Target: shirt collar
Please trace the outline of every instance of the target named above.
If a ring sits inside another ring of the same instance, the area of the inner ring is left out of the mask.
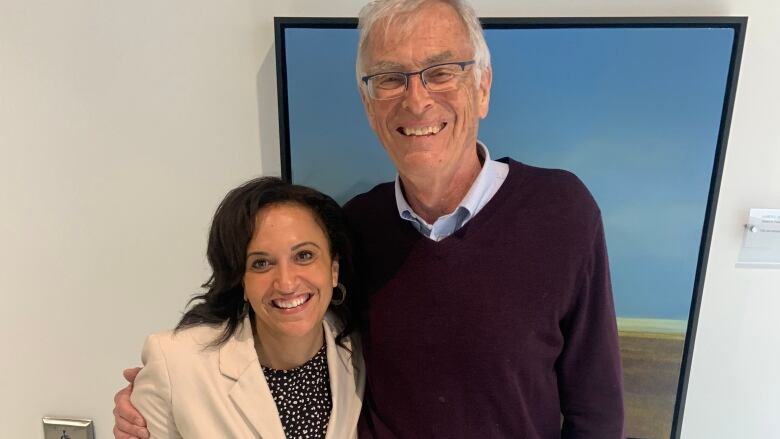
[[[476,179],[463,199],[452,213],[440,217],[433,225],[429,224],[421,217],[415,213],[405,198],[402,190],[400,176],[396,173],[395,184],[395,196],[397,208],[401,218],[413,222],[418,230],[429,237],[432,230],[440,220],[446,220],[454,215],[458,215],[456,229],[477,213],[486,202],[485,198],[489,196],[491,186],[496,179],[502,178],[501,163],[491,160],[488,149],[482,142],[478,141],[477,146],[479,154],[484,158],[482,167]]]

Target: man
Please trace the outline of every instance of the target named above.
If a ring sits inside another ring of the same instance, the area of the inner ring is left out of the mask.
[[[622,438],[623,419],[621,372],[614,312],[600,212],[582,183],[569,173],[530,167],[508,159],[492,161],[486,147],[477,141],[478,122],[487,115],[492,78],[488,49],[473,9],[458,0],[378,0],[361,10],[357,71],[362,99],[371,125],[398,171],[397,179],[354,198],[345,207],[354,232],[357,267],[362,279],[368,328],[364,334],[368,392],[360,427],[361,437],[425,437]],[[126,418],[136,418],[124,389],[117,396],[117,427],[133,433]]]

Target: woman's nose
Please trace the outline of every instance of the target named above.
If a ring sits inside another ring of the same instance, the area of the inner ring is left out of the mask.
[[[297,277],[296,267],[291,264],[283,262],[278,265],[277,274],[275,281],[275,288],[282,293],[291,293],[295,291],[298,275]]]

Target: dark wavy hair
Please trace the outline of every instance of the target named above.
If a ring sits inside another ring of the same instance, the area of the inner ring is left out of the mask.
[[[249,181],[230,191],[216,210],[209,233],[207,258],[212,270],[212,276],[201,286],[207,289],[206,293],[193,297],[187,304],[192,307],[187,310],[176,327],[177,331],[194,325],[205,324],[225,324],[224,332],[210,346],[218,346],[224,343],[235,333],[246,314],[254,315],[251,307],[245,306],[242,280],[246,269],[247,249],[254,233],[255,219],[259,211],[272,205],[287,204],[299,205],[309,210],[327,237],[332,258],[339,261],[339,281],[350,291],[354,283],[351,247],[345,219],[341,207],[330,197],[308,187],[290,184],[276,177],[261,177]],[[345,348],[344,339],[353,331],[355,324],[351,317],[349,304],[350,296],[354,296],[353,290],[345,302],[339,305],[329,304],[328,308],[341,322],[341,327],[335,341]]]

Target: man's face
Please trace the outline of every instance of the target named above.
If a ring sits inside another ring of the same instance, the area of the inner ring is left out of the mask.
[[[480,83],[476,84],[474,73],[475,66],[469,66],[462,76],[459,86],[454,90],[442,92],[430,92],[423,86],[419,75],[410,77],[406,93],[398,98],[378,101],[371,98],[363,90],[362,95],[370,124],[402,176],[409,177],[437,174],[450,176],[467,161],[461,160],[469,154],[476,154],[476,142],[479,119],[487,115],[492,72],[488,69],[482,73]],[[465,27],[455,11],[450,6],[440,3],[431,3],[414,12],[396,17],[394,24],[412,19],[410,33],[402,35],[393,34],[392,26],[384,34],[384,23],[377,23],[370,36],[364,55],[364,72],[370,74],[391,71],[417,71],[433,65],[453,61],[467,61],[473,58],[473,50]]]

